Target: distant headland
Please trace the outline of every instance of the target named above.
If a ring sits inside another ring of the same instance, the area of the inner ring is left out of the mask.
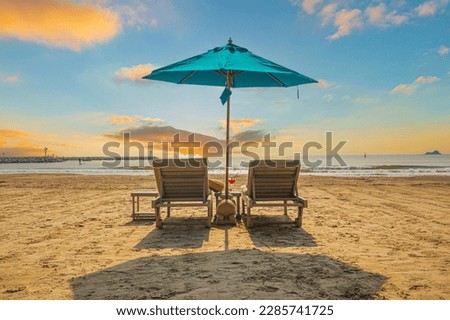
[[[435,151],[427,152],[426,151],[425,155],[441,155],[441,153],[437,150],[433,150]]]

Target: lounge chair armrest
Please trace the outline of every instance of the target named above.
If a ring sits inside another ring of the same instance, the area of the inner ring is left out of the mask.
[[[303,204],[303,208],[308,208],[308,200],[305,199],[301,197],[297,197],[297,201]]]
[[[246,206],[251,208],[253,205],[254,201],[250,198],[249,199],[248,195],[242,192],[241,195],[242,200],[245,204]]]
[[[163,203],[162,202],[162,201],[161,197],[156,197],[158,198],[153,199],[151,204],[152,206],[152,208],[156,208],[157,204]]]
[[[215,193],[214,191],[210,189],[210,191],[207,198],[204,202],[204,203],[208,203],[211,202],[214,197]]]

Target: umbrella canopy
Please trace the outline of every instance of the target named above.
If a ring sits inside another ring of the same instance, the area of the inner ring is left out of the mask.
[[[317,81],[301,74],[258,56],[252,53],[247,49],[233,44],[230,39],[228,44],[222,47],[218,47],[196,56],[155,70],[150,74],[142,78],[156,80],[170,82],[180,84],[186,84],[212,86],[226,86],[226,81],[227,71],[231,72],[232,80],[229,87],[287,87],[310,83],[316,83]]]
[[[226,87],[220,98],[223,104],[227,101],[226,155],[225,199],[228,199],[229,195],[228,181],[229,173],[229,142],[230,120],[230,104],[231,88],[246,87],[287,87],[311,83],[318,83],[313,79],[256,55],[245,48],[233,44],[230,37],[227,45],[215,48],[204,53],[181,61],[155,70],[150,74],[142,79],[156,80],[182,84],[213,86],[217,86]]]

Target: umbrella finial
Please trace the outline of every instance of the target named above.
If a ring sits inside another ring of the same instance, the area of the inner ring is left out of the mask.
[[[228,44],[232,44],[232,41],[231,36],[228,41]]]

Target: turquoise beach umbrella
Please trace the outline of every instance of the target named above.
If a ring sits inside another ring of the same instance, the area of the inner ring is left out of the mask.
[[[228,183],[229,173],[229,142],[230,120],[230,104],[231,88],[260,87],[288,87],[311,83],[318,83],[313,79],[256,55],[245,48],[233,44],[230,37],[227,45],[215,48],[204,53],[155,70],[150,74],[142,78],[145,79],[163,81],[179,84],[184,84],[225,87],[225,88],[220,98],[223,104],[227,103],[226,153],[226,157],[225,198],[228,199],[229,193]]]

